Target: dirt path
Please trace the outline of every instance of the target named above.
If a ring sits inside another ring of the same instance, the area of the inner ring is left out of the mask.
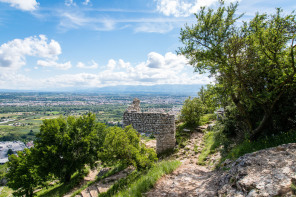
[[[220,174],[220,172],[211,170],[205,166],[201,166],[196,164],[198,156],[202,148],[202,144],[203,132],[196,132],[191,135],[191,137],[186,146],[175,155],[172,157],[181,161],[182,165],[171,174],[165,176],[160,179],[156,184],[154,188],[144,195],[150,197],[166,196],[169,197],[185,197],[198,196],[211,197],[216,196],[216,192],[218,188],[218,183],[215,181]]]
[[[98,173],[98,170],[96,169],[92,170],[90,170],[88,175],[85,177],[84,178],[79,185],[75,187],[69,192],[65,195],[63,196],[66,197],[71,197],[72,193],[74,192],[87,183],[87,182],[95,180]]]
[[[130,167],[118,173],[108,177],[100,181],[93,184],[87,188],[82,191],[81,194],[75,196],[80,197],[97,197],[99,193],[105,192],[118,180],[125,177],[134,170],[134,169]],[[90,171],[90,173],[84,179],[84,184],[89,181],[95,180],[98,174],[98,171]],[[78,186],[80,187],[76,188],[70,193],[64,196],[65,197],[70,197],[74,191],[80,188],[82,186]]]

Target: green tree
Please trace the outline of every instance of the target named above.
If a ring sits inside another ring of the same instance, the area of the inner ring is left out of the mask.
[[[119,162],[123,164],[135,166],[137,169],[144,169],[149,168],[154,165],[154,162],[158,160],[155,152],[153,149],[147,148],[140,142],[139,133],[134,129],[130,126],[128,126],[124,129],[117,127],[110,127],[105,139],[104,146],[104,151],[99,152],[100,158],[104,163],[111,164],[117,163]]]
[[[231,101],[227,92],[223,91],[226,89],[223,86],[223,84],[217,84],[213,85],[209,84],[199,92],[198,93],[199,98],[201,99],[204,106],[205,113],[212,113],[217,109],[222,107],[224,108],[231,103]]]
[[[8,149],[7,153],[7,157],[8,156],[13,154],[13,150],[12,149]]]
[[[188,126],[192,126],[192,127],[200,125],[200,118],[204,112],[204,107],[201,100],[200,99],[196,97],[191,100],[190,96],[188,99],[186,99],[181,110],[181,120],[185,122]]]
[[[90,113],[89,114],[79,117],[70,116],[66,118],[62,117],[55,119],[50,119],[44,120],[41,126],[40,131],[35,142],[34,154],[38,164],[39,170],[44,178],[49,174],[53,174],[63,182],[69,182],[72,174],[78,170],[80,171],[84,168],[86,164],[92,167],[94,167],[98,158],[97,153],[102,145],[103,141],[99,138],[104,136],[105,125],[99,124],[95,121],[95,115]]]
[[[28,149],[24,149],[24,151],[20,151],[18,152],[18,156],[16,155],[12,155],[9,157],[8,168],[9,169],[6,175],[8,181],[7,185],[14,190],[14,195],[17,196],[25,196],[29,197],[33,196],[34,190],[40,183],[41,180],[37,172],[37,168],[34,164],[34,160],[32,156],[31,151]]]
[[[229,96],[243,117],[248,129],[248,133],[253,140],[259,136],[270,121],[272,113],[277,103],[283,95],[287,93],[291,87],[296,81],[295,77],[296,73],[295,56],[294,52],[295,44],[296,21],[294,13],[283,17],[281,9],[277,9],[276,14],[270,15],[257,13],[255,17],[248,22],[244,22],[240,25],[237,25],[237,21],[241,16],[236,17],[235,13],[237,9],[238,4],[231,4],[226,8],[222,2],[221,5],[215,12],[212,8],[207,10],[203,7],[200,12],[196,15],[196,25],[188,26],[181,30],[181,40],[185,47],[180,47],[178,53],[185,55],[190,60],[190,64],[200,73],[209,72],[216,80],[217,84],[221,84],[224,88],[224,92]]]

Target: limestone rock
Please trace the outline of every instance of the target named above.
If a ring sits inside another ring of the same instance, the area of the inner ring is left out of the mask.
[[[250,197],[259,196],[292,196],[291,185],[291,180],[296,178],[296,143],[278,146],[278,147],[261,150],[256,152],[244,155],[228,166],[230,166],[230,170],[222,175],[219,182],[220,186],[218,192],[218,196],[246,196]]]

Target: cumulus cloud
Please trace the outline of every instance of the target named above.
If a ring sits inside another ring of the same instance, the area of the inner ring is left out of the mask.
[[[91,64],[92,65],[88,65],[88,66],[81,62],[78,62],[76,66],[77,68],[90,69],[94,69],[98,68],[98,64],[94,61],[92,59]]]
[[[165,62],[165,58],[161,55],[157,53],[153,52],[152,52],[148,54],[147,66],[151,68],[159,68],[163,67]]]
[[[117,61],[112,59],[108,63],[105,70],[99,73],[98,76],[101,82],[100,86],[119,85],[143,85],[166,84],[181,84],[204,83],[208,83],[210,80],[205,76],[199,75],[196,73],[193,74],[193,68],[188,65],[188,60],[183,56],[177,55],[169,52],[164,55],[154,52],[152,52],[147,55],[147,60],[136,65],[132,66],[132,64],[121,59]],[[199,76],[196,79],[195,76]]]
[[[0,67],[3,67],[13,69],[17,69],[26,64],[26,57],[31,56],[40,58],[44,58],[50,60],[57,60],[59,55],[61,54],[61,48],[58,42],[54,40],[48,41],[47,37],[43,35],[38,36],[30,37],[23,39],[15,39],[6,43],[2,44],[0,47]]]
[[[37,63],[37,65],[44,67],[52,67],[63,70],[67,70],[71,68],[72,66],[70,61],[69,61],[65,63],[58,63],[55,61],[51,60],[47,61],[49,60],[38,60]]]
[[[144,85],[167,84],[206,84],[211,82],[211,79],[205,75],[201,75],[197,73],[193,73],[193,68],[188,65],[188,60],[183,56],[169,52],[163,55],[155,52],[150,52],[147,56],[147,60],[134,64],[120,59],[118,60],[110,59],[106,65],[101,67],[97,72],[87,73],[86,72],[73,74],[63,74],[52,76],[44,79],[29,79],[22,75],[19,75],[12,76],[8,73],[0,75],[0,87],[5,88],[7,85],[10,89],[19,83],[26,84],[28,89],[30,87],[38,89],[43,88],[66,87],[98,87],[122,85]],[[39,66],[50,67],[55,67],[61,69],[67,69],[71,67],[71,63],[67,62],[63,64],[59,64],[54,61],[45,61],[41,60],[37,62]],[[89,65],[79,62],[76,66],[80,68],[93,68],[99,66],[93,61]],[[8,80],[15,80],[13,84],[9,84]],[[19,79],[14,78],[15,76],[19,77]]]
[[[0,75],[0,87],[2,88],[13,89],[11,88],[20,89],[28,89],[34,87],[34,84],[38,84],[34,82],[31,78],[25,76],[25,75],[14,72],[4,73],[6,72],[1,72]]]
[[[58,85],[58,87],[96,87],[101,83],[98,77],[99,76],[95,74],[85,73],[80,73],[78,74],[68,74],[60,75],[42,80],[42,82],[45,86],[50,87],[50,88],[55,87]]]
[[[7,3],[9,3],[11,7],[14,7],[21,10],[26,11],[32,11],[37,9],[39,3],[36,2],[36,0],[0,0],[0,2]]]
[[[211,79],[204,75],[193,73],[193,68],[188,65],[188,60],[183,56],[169,52],[164,55],[154,52],[152,52],[147,55],[147,60],[134,65],[121,59],[118,60],[110,59],[104,68],[97,73],[85,73],[61,75],[46,80],[46,84],[63,84],[63,86],[71,87],[76,87],[80,86],[87,87],[97,87],[121,85],[144,85],[167,84],[205,84],[211,82]]]
[[[167,16],[184,17],[186,17],[192,14],[197,12],[200,8],[201,7],[206,6],[210,6],[214,4],[219,2],[219,0],[156,0],[157,4],[157,10]],[[231,2],[235,2],[239,0],[227,0],[224,2],[228,3]]]

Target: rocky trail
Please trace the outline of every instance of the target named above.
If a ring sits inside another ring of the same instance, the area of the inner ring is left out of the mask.
[[[203,147],[203,132],[193,132],[185,147],[176,153],[171,155],[169,159],[176,159],[182,162],[181,166],[172,173],[164,176],[157,182],[153,189],[142,195],[148,197],[213,197],[217,196],[234,197],[281,196],[293,196],[293,193],[296,193],[291,187],[292,183],[296,186],[296,144],[287,144],[272,148],[261,150],[253,153],[247,154],[234,161],[224,161],[224,170],[213,170],[213,165],[203,166],[197,164],[198,157]],[[119,179],[127,176],[134,169],[129,168],[98,182],[92,185],[75,197],[92,197],[97,196],[101,192],[105,192]],[[220,156],[216,153],[207,158],[208,163],[214,163],[214,161],[218,161]],[[97,172],[91,172],[84,181],[96,180]],[[155,140],[148,141],[150,147],[155,147]]]
[[[184,197],[197,196],[215,196],[217,189],[216,183],[217,177],[219,177],[221,173],[217,171],[214,171],[205,166],[197,165],[197,160],[202,148],[202,140],[204,134],[201,132],[194,132],[188,141],[186,146],[177,153],[171,157],[177,159],[182,162],[181,166],[177,169],[171,174],[165,176],[160,179],[152,190],[144,195],[148,197],[165,196],[173,197],[176,196]]]
[[[97,197],[99,193],[105,192],[118,180],[125,177],[134,170],[132,167],[129,167],[122,171],[108,177],[91,185],[82,191],[81,194],[76,195],[75,197]],[[102,175],[111,169],[107,169],[103,169],[99,172],[99,174],[97,170],[91,171],[90,172],[84,179],[82,184],[80,185],[84,185],[86,182],[95,180],[97,177],[97,176],[101,174]],[[63,197],[70,197],[72,194],[72,192],[68,194]],[[79,187],[73,189],[73,192],[78,189],[79,189]]]
[[[202,146],[202,139],[203,133],[192,133],[191,138],[185,148],[177,153],[174,157],[182,162],[181,166],[172,173],[161,178],[152,189],[143,196],[152,197],[191,197],[195,196],[200,197],[247,197],[296,196],[296,181],[296,143],[286,144],[275,147],[262,150],[244,155],[234,161],[227,160],[222,164],[225,170],[211,170],[209,166],[196,165],[197,158]],[[214,154],[208,158],[209,161],[218,160],[218,156]]]

